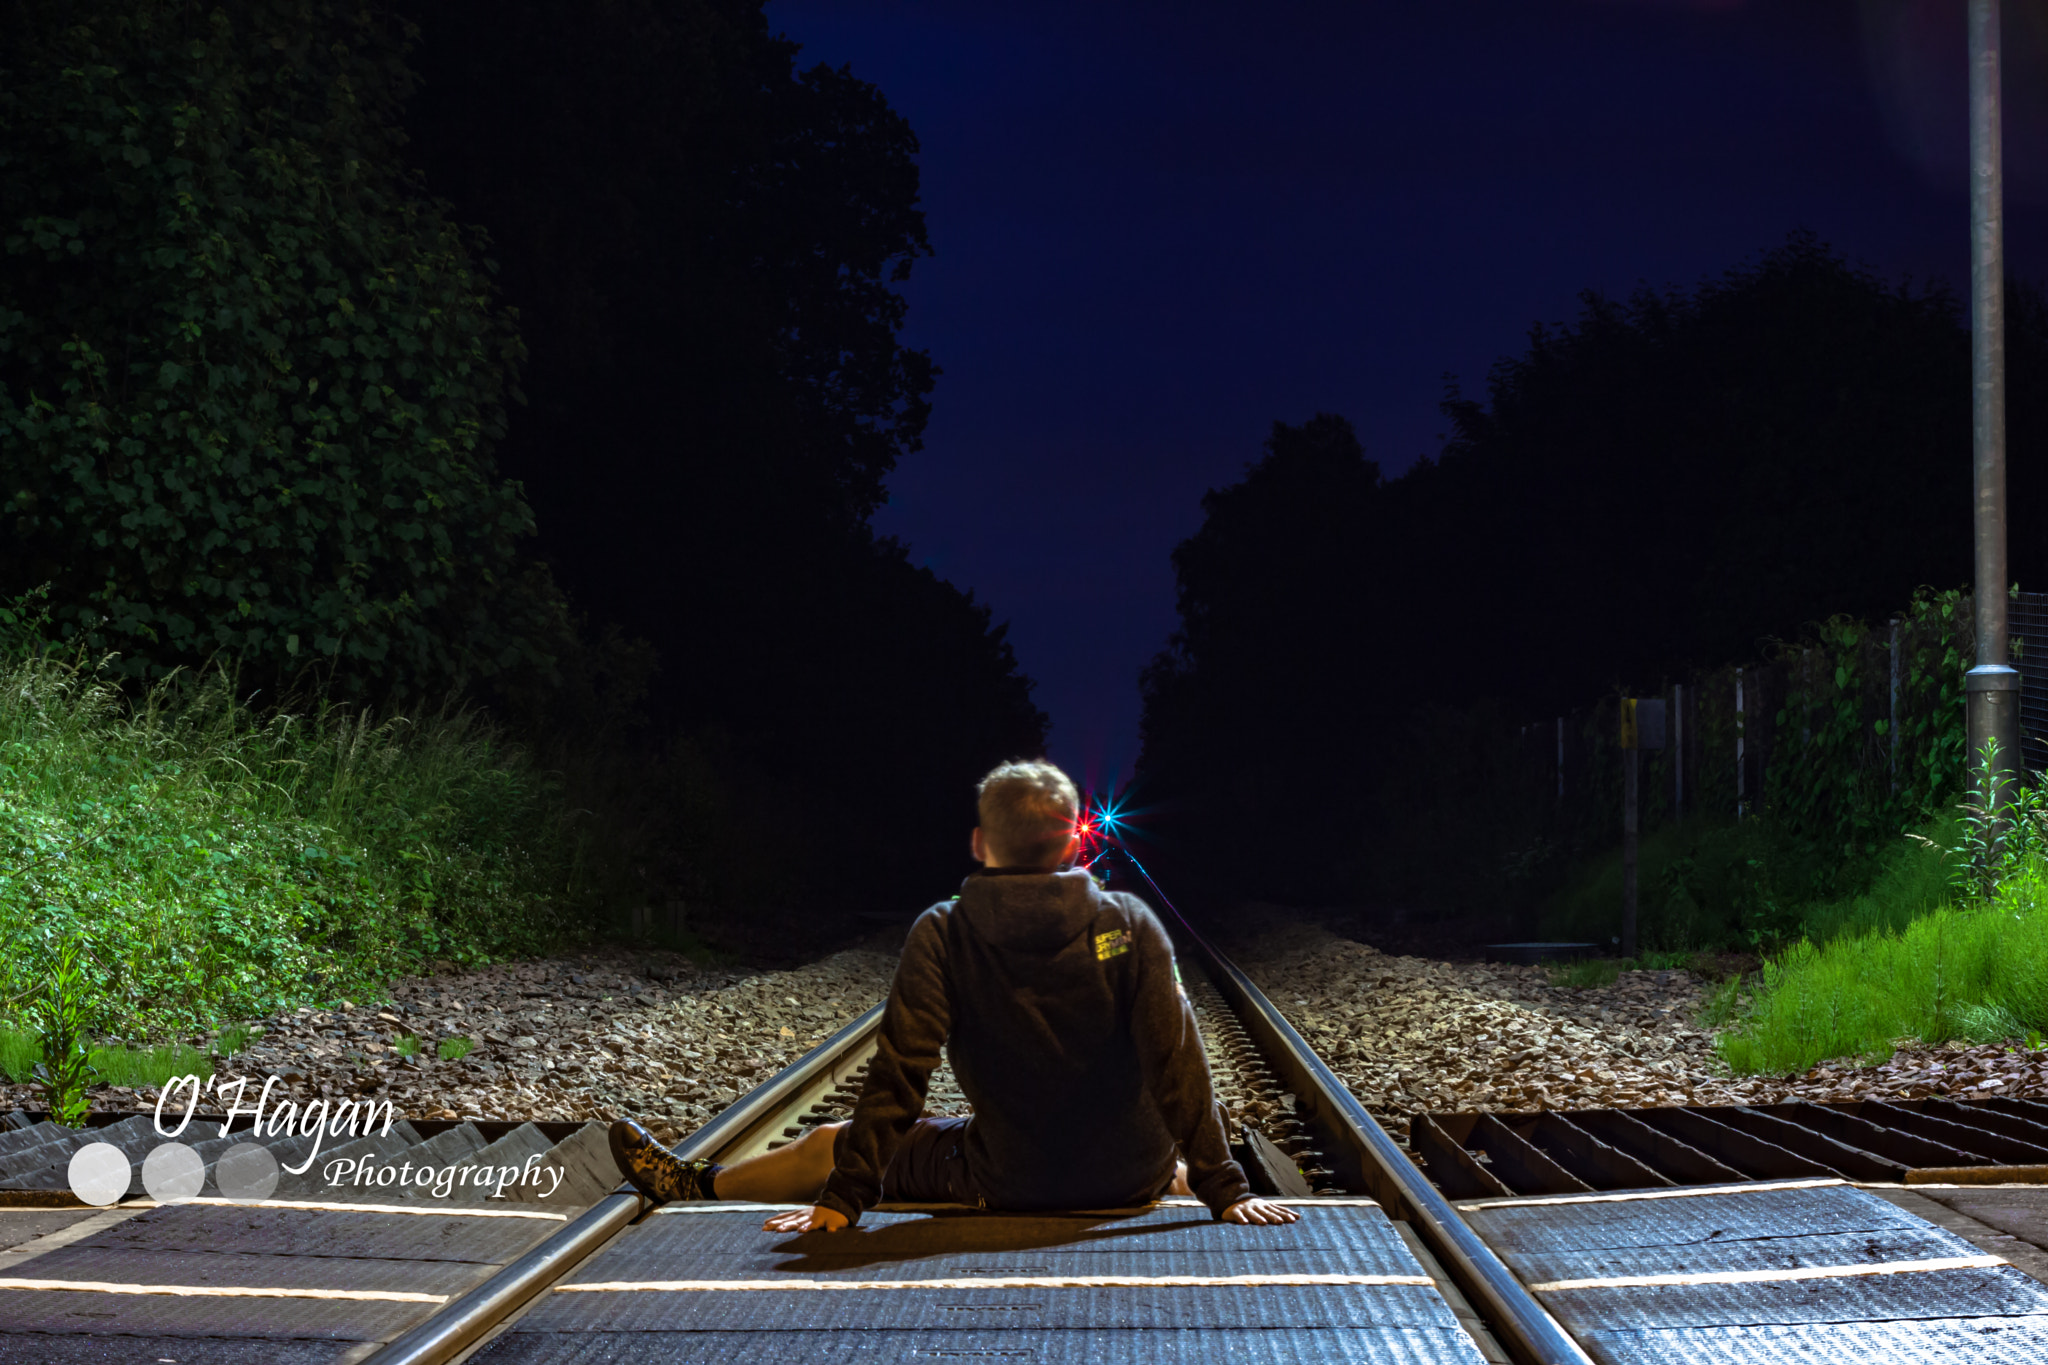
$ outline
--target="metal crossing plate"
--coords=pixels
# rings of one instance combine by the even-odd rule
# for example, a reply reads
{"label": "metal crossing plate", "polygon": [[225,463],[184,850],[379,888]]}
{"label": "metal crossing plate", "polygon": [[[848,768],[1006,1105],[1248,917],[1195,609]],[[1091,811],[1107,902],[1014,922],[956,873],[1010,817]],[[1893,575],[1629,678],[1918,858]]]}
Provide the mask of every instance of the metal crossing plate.
{"label": "metal crossing plate", "polygon": [[1218,1224],[1200,1209],[1167,1207],[1132,1216],[1034,1217],[871,1213],[856,1231],[793,1237],[762,1233],[760,1209],[656,1215],[595,1257],[476,1357],[481,1361],[834,1359],[857,1351],[904,1359],[1020,1358],[1038,1361],[1437,1360],[1476,1365],[1482,1357],[1383,1212],[1373,1207],[1308,1207],[1299,1223],[1276,1228]]}
{"label": "metal crossing plate", "polygon": [[90,1217],[119,1220],[77,1237],[55,1228],[45,1250],[26,1240],[0,1257],[0,1360],[72,1361],[333,1362],[355,1342],[388,1340],[562,1225],[557,1220],[279,1208],[210,1203],[160,1206],[122,1217],[115,1211]]}
{"label": "metal crossing plate", "polygon": [[812,1333],[797,1341],[781,1332],[598,1332],[572,1336],[512,1332],[491,1343],[473,1359],[493,1365],[793,1365],[871,1365],[882,1361],[917,1365],[1220,1365],[1473,1365],[1481,1358],[1464,1333],[1430,1329],[1381,1328],[1369,1331],[1274,1329],[1234,1332],[1161,1330],[1080,1332],[978,1330]]}
{"label": "metal crossing plate", "polygon": [[1694,1195],[1464,1206],[1473,1226],[1595,1358],[1606,1362],[1719,1361],[1954,1359],[2038,1362],[2048,1324],[2048,1289],[1959,1237],[1853,1186],[1833,1185]]}

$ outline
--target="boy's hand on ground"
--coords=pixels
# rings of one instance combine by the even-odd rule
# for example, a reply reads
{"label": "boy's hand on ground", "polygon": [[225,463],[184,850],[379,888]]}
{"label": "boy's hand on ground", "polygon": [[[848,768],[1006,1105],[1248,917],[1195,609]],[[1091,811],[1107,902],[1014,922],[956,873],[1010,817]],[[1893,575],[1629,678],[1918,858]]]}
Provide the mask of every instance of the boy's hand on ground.
{"label": "boy's hand on ground", "polygon": [[798,1233],[821,1229],[828,1232],[836,1232],[846,1228],[849,1221],[845,1215],[824,1206],[811,1206],[778,1214],[764,1222],[763,1230],[771,1232]]}
{"label": "boy's hand on ground", "polygon": [[1277,1225],[1295,1222],[1299,1217],[1297,1212],[1283,1205],[1257,1197],[1248,1197],[1226,1208],[1222,1215],[1223,1222],[1248,1225]]}

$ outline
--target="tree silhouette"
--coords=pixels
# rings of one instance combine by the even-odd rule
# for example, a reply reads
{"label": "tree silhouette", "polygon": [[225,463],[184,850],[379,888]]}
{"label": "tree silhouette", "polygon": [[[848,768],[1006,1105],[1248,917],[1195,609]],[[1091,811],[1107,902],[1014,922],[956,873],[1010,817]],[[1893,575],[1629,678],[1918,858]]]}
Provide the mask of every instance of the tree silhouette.
{"label": "tree silhouette", "polygon": [[[1803,233],[1692,291],[1641,291],[1622,302],[1589,293],[1570,326],[1533,328],[1527,350],[1494,366],[1483,402],[1452,391],[1443,404],[1454,430],[1441,458],[1382,481],[1343,419],[1323,414],[1298,427],[1279,424],[1242,482],[1207,495],[1204,526],[1175,552],[1181,629],[1146,674],[1142,780],[1151,799],[1178,813],[1166,834],[1217,891],[1326,901],[1384,895],[1391,886],[1439,902],[1485,842],[1486,738],[1590,702],[1617,686],[1649,688],[1688,670],[1752,658],[1762,642],[1837,613],[1879,618],[1904,606],[1916,585],[1966,582],[1970,560],[1969,364],[1966,326],[1948,289],[1887,284]],[[2013,566],[2022,578],[2043,562],[2038,517],[2048,504],[2037,452],[2048,435],[2048,311],[2030,291],[2015,289],[2011,328]]]}

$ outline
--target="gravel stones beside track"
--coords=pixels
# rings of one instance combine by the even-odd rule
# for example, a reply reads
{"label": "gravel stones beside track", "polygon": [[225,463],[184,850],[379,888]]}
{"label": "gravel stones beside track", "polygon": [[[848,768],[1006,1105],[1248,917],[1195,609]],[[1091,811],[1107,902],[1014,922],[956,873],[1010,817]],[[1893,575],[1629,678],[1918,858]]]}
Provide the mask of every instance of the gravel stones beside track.
{"label": "gravel stones beside track", "polygon": [[[670,1141],[691,1131],[884,996],[896,966],[892,952],[844,951],[791,970],[700,969],[678,955],[613,950],[397,981],[389,1003],[270,1018],[252,1047],[216,1066],[222,1078],[251,1077],[250,1100],[272,1074],[282,1082],[274,1098],[390,1099],[399,1118],[536,1120],[638,1117]],[[1626,973],[1605,989],[1553,988],[1543,968],[1454,963],[1386,954],[1285,913],[1265,909],[1241,916],[1230,951],[1373,1114],[1399,1136],[1413,1112],[1500,1111],[1943,1096],[2048,1098],[2048,1053],[1999,1046],[1906,1046],[1880,1067],[1828,1062],[1800,1076],[1730,1077],[1696,1017],[1706,985],[1686,971]],[[1280,1100],[1240,1085],[1219,1067],[1218,1085],[1236,1120],[1272,1125]],[[964,1100],[945,1068],[933,1077],[928,1114],[965,1113]],[[150,1108],[154,1092],[95,1087],[95,1111]],[[0,1087],[7,1108],[41,1108],[42,1096],[31,1086]],[[461,1060],[440,1061],[437,1045],[461,1036],[475,1045]],[[395,1046],[406,1036],[421,1040],[415,1057],[400,1057]]]}
{"label": "gravel stones beside track", "polygon": [[[528,1120],[638,1117],[669,1141],[686,1134],[882,998],[894,973],[895,956],[871,951],[842,952],[788,971],[702,970],[675,954],[611,951],[397,981],[389,1003],[323,1011],[306,1010],[261,1021],[264,1032],[245,1051],[215,1065],[221,1080],[249,1076],[248,1103],[274,1074],[273,1099],[390,1099],[399,1118]],[[100,1088],[93,1095],[95,1110],[152,1107],[155,1093]],[[458,1060],[439,1060],[439,1044],[457,1036],[471,1040],[474,1049]],[[38,1092],[21,1085],[8,1090],[13,1106],[41,1107]],[[401,1057],[396,1046],[409,1035],[421,1041],[414,1058]]]}
{"label": "gravel stones beside track", "polygon": [[1799,1076],[1732,1077],[1713,1047],[1712,1032],[1694,1021],[1706,984],[1684,971],[1627,971],[1611,987],[1579,989],[1553,987],[1544,968],[1493,964],[1460,964],[1386,954],[1313,925],[1264,912],[1241,924],[1244,940],[1231,946],[1238,961],[1375,1117],[1403,1141],[1413,1113],[1776,1103],[1789,1100],[2048,1094],[2048,1053],[1961,1046],[1904,1049],[1883,1067],[1827,1064]]}

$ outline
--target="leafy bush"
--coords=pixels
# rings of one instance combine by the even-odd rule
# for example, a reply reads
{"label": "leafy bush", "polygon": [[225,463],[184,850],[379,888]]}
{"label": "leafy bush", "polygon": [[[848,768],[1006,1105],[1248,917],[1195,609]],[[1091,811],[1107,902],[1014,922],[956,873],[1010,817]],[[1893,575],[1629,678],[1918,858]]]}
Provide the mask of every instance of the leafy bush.
{"label": "leafy bush", "polygon": [[[1925,911],[1949,900],[1950,859],[1945,852],[1961,838],[1957,818],[1944,814],[1873,853],[1843,851],[1801,836],[1769,814],[1737,822],[1698,819],[1664,826],[1641,837],[1638,862],[1639,937],[1646,951],[1684,952],[1735,947],[1768,950],[1805,938],[1825,940],[1878,927],[1900,928]],[[1551,938],[1604,942],[1619,931],[1622,874],[1620,850],[1614,848],[1585,863],[1547,903],[1542,931]]]}
{"label": "leafy bush", "polygon": [[120,651],[119,670],[147,678],[228,653],[269,680],[316,664],[346,695],[434,695],[467,682],[549,670],[567,618],[544,570],[519,562],[515,545],[534,528],[522,492],[491,467],[522,346],[467,237],[406,171],[397,114],[410,86],[406,30],[377,7],[229,0],[198,6],[147,0],[26,0],[11,7],[0,57],[0,395],[0,589],[51,581],[60,634],[95,651]]}
{"label": "leafy bush", "polygon": [[407,719],[330,706],[260,713],[237,699],[230,675],[173,676],[131,703],[107,679],[50,657],[0,663],[0,998],[37,1002],[66,944],[77,946],[85,1027],[96,1036],[177,1034],[294,1005],[375,993],[389,976],[441,958],[464,963],[538,950],[585,929],[591,884],[582,828],[560,802],[553,780],[475,714],[457,709]]}

